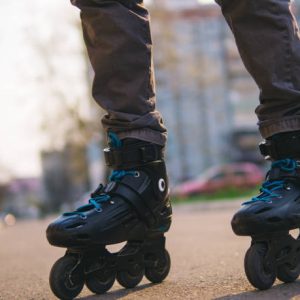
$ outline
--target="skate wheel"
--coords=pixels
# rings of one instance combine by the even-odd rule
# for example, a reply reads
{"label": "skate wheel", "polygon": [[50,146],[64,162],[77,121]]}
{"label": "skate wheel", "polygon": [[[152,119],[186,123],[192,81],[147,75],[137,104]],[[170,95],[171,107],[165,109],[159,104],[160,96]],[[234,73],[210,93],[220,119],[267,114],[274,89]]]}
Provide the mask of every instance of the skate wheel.
{"label": "skate wheel", "polygon": [[277,278],[281,281],[285,283],[289,283],[293,282],[299,277],[300,271],[300,265],[299,265],[294,268],[293,268],[288,264],[284,264],[277,267]]}
{"label": "skate wheel", "polygon": [[142,280],[144,275],[144,269],[141,265],[137,264],[134,264],[129,270],[123,271],[119,271],[117,274],[117,280],[120,285],[126,288],[133,288],[137,286]]}
{"label": "skate wheel", "polygon": [[267,251],[267,246],[263,243],[254,243],[248,250],[246,254],[244,263],[245,271],[247,277],[250,283],[256,288],[263,290],[269,289],[274,284],[276,277],[276,273],[273,266],[267,263],[265,258]]}
{"label": "skate wheel", "polygon": [[167,250],[165,250],[164,253],[165,254],[163,259],[161,259],[155,267],[150,267],[146,268],[145,273],[146,278],[151,282],[154,283],[159,283],[163,281],[168,275],[170,270],[171,265],[171,261],[170,256]]}
{"label": "skate wheel", "polygon": [[107,292],[113,285],[115,280],[115,275],[113,271],[102,271],[102,270],[90,274],[86,276],[85,282],[88,289],[92,292],[96,294],[103,294]]}
{"label": "skate wheel", "polygon": [[84,275],[82,266],[78,263],[78,259],[73,256],[64,256],[57,261],[53,266],[51,270],[49,279],[50,287],[52,291],[59,299],[68,300],[74,299],[80,293],[83,288],[84,284]]}

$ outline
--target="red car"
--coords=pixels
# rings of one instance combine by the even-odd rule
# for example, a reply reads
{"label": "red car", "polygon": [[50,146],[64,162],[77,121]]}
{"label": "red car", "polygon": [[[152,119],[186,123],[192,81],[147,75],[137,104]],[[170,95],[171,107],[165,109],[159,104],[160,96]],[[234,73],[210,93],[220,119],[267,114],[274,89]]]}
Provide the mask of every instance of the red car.
{"label": "red car", "polygon": [[261,169],[256,165],[252,163],[232,163],[216,167],[213,167],[204,172],[202,175],[195,179],[187,181],[176,186],[171,190],[173,196],[181,197],[185,197],[200,194],[207,194],[212,193],[228,188],[232,188],[232,187],[241,189],[254,187],[261,183],[264,179],[264,175]]}

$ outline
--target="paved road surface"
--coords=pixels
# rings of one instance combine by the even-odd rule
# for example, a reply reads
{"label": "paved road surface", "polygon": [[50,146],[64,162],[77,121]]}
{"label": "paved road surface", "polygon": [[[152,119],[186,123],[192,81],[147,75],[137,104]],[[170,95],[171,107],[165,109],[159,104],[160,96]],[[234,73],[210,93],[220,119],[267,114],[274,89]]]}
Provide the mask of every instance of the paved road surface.
{"label": "paved road surface", "polygon": [[[114,288],[106,295],[100,297],[92,295],[85,289],[78,299],[90,300],[103,299],[149,299],[153,300],[178,299],[216,299],[220,300],[255,299],[300,299],[300,280],[292,284],[277,284],[273,289],[265,292],[254,291],[245,278],[243,270],[243,256],[250,242],[250,238],[238,238],[232,234],[229,224],[232,213],[238,206],[238,202],[219,205],[194,205],[182,207],[175,209],[174,224],[172,230],[168,235],[168,248],[172,255],[172,270],[170,275],[164,283],[159,285],[151,285],[145,279],[138,288],[131,290],[126,290],[115,284]],[[34,300],[55,299],[52,295],[48,286],[48,273],[54,261],[63,254],[63,250],[50,247],[47,243],[44,234],[45,228],[49,220],[44,221],[19,222],[15,227],[0,230],[0,300],[16,300],[30,299]]]}

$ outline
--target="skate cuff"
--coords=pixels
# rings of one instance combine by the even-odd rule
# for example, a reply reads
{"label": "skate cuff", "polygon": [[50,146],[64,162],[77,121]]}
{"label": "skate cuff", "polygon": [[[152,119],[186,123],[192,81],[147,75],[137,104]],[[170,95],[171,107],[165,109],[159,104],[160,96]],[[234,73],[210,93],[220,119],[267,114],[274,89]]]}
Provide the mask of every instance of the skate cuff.
{"label": "skate cuff", "polygon": [[105,160],[107,166],[116,169],[126,169],[138,167],[146,164],[147,163],[163,159],[163,149],[161,146],[154,144],[145,144],[141,143],[140,145],[129,146],[123,146],[119,148],[108,148],[104,149]]}

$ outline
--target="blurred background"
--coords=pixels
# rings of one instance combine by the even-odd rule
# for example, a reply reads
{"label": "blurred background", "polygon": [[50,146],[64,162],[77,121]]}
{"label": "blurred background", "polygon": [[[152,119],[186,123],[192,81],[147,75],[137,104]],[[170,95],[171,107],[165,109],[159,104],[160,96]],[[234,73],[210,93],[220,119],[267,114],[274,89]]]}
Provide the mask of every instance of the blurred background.
{"label": "blurred background", "polygon": [[[48,1],[28,0],[24,2],[4,1],[0,2],[0,80],[0,226],[13,225],[18,218],[38,218],[64,210],[72,209],[87,198],[90,191],[105,179],[107,171],[104,167],[102,149],[106,141],[99,123],[103,112],[91,99],[91,83],[93,75],[83,44],[78,10],[67,1],[56,0]],[[156,71],[158,108],[162,113],[169,131],[167,161],[173,194],[176,201],[211,200],[251,195],[263,178],[264,161],[258,153],[257,146],[260,140],[254,110],[258,102],[258,90],[241,63],[232,35],[224,21],[218,6],[209,0],[154,0],[146,2],[151,12]],[[294,9],[297,14],[300,1],[294,1]]]}

